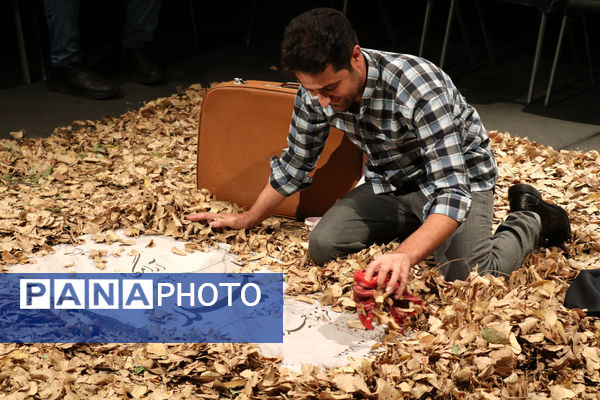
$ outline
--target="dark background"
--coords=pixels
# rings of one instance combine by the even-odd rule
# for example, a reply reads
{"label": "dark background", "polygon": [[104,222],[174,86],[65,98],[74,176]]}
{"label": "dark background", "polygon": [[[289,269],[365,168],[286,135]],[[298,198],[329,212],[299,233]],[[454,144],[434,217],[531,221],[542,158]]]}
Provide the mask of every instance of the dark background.
{"label": "dark background", "polygon": [[[341,10],[344,1],[279,1],[271,0],[210,2],[199,0],[163,0],[160,22],[152,50],[157,60],[166,70],[170,83],[161,87],[145,87],[133,84],[119,66],[119,45],[126,0],[83,1],[80,21],[83,51],[90,65],[100,72],[121,84],[122,98],[107,101],[79,100],[63,94],[50,94],[45,90],[40,73],[40,54],[47,65],[48,41],[41,0],[17,0],[20,7],[32,79],[29,88],[23,81],[19,60],[12,0],[0,2],[0,137],[7,137],[8,131],[25,128],[30,136],[48,135],[54,127],[79,119],[96,119],[104,115],[118,115],[128,109],[137,108],[144,101],[174,93],[177,86],[228,80],[238,76],[247,79],[282,80],[287,79],[277,71],[279,46],[284,28],[293,17],[306,10],[320,6],[332,6]],[[600,101],[597,90],[571,90],[590,77],[583,40],[581,17],[573,15],[571,29],[575,54],[565,39],[557,73],[556,98],[567,98],[547,109],[538,98],[532,106],[525,103],[540,21],[540,11],[534,7],[526,7],[499,0],[481,0],[483,19],[492,43],[496,65],[491,67],[473,0],[461,0],[460,8],[473,50],[475,62],[470,62],[457,18],[454,21],[445,68],[469,102],[486,105],[504,102],[522,105],[521,112],[600,126]],[[362,47],[414,54],[418,52],[426,4],[424,0],[350,1],[347,14],[357,32]],[[436,0],[423,56],[438,64],[451,0]],[[558,11],[549,15],[538,79],[538,96],[545,90],[563,13]],[[595,65],[600,65],[600,13],[588,15],[588,28]],[[193,32],[194,17],[197,29],[197,48]],[[246,44],[251,29],[250,43]],[[572,102],[583,102],[583,107]]]}
{"label": "dark background", "polygon": [[[198,31],[198,43],[201,50],[217,49],[245,43],[253,8],[253,1],[211,2],[199,0],[166,0],[162,2],[160,23],[153,49],[162,64],[168,65],[195,53],[192,24],[192,3]],[[425,0],[403,1],[381,0],[377,1],[350,1],[347,14],[358,34],[362,47],[417,54],[425,10]],[[525,7],[499,0],[482,0],[481,4],[486,25],[499,62],[506,62],[519,55],[526,54],[532,58],[541,14],[535,7]],[[117,59],[122,25],[125,15],[125,0],[88,1],[82,1],[81,24],[82,44],[89,61],[106,73],[114,73],[118,66]],[[257,1],[251,41],[247,51],[272,56],[276,59],[283,30],[290,19],[303,11],[320,6],[332,6],[342,9],[343,1]],[[0,88],[11,87],[22,83],[11,0],[0,2],[0,63],[1,67]],[[38,58],[33,18],[38,20],[42,48],[47,54],[48,42],[41,0],[19,0],[30,61],[37,64]],[[434,3],[425,56],[435,62],[439,61],[439,56],[448,14],[449,0],[439,0]],[[488,62],[479,19],[471,0],[463,0],[459,5],[478,60]],[[464,45],[458,23],[455,18],[450,44],[447,69],[467,60]],[[543,55],[550,60],[555,48],[562,12],[550,13]],[[595,63],[599,61],[598,29],[599,15],[590,15],[589,32],[593,42]],[[572,26],[580,63],[585,61],[580,18],[575,17]],[[568,62],[573,58],[569,46],[564,46],[561,62]],[[392,29],[393,41],[382,17],[382,11],[388,18]],[[40,79],[35,65],[33,65],[33,79]]]}

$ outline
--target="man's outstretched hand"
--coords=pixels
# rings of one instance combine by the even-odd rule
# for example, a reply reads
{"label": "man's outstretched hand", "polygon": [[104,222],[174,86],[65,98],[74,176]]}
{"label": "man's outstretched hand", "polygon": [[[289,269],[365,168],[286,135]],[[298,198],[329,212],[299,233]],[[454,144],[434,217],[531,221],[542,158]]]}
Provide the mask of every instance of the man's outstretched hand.
{"label": "man's outstretched hand", "polygon": [[284,201],[285,197],[277,192],[268,182],[249,211],[238,214],[202,212],[186,216],[186,219],[192,221],[210,221],[209,224],[212,228],[221,228],[228,227],[234,229],[240,229],[251,228],[259,224],[265,219],[271,216],[276,207]]}
{"label": "man's outstretched hand", "polygon": [[210,221],[209,224],[212,228],[221,228],[228,227],[234,229],[241,229],[250,228],[258,224],[251,217],[248,212],[238,214],[226,213],[219,213],[203,212],[201,213],[191,214],[185,217],[187,220],[194,221]]}
{"label": "man's outstretched hand", "polygon": [[[377,287],[382,288],[385,286],[385,292],[394,292],[396,298],[402,299],[408,281],[410,268],[412,267],[412,262],[407,254],[390,252],[385,254],[377,256],[368,266],[364,275],[365,280],[370,281],[373,276],[377,273]],[[387,279],[390,273],[389,280]]]}

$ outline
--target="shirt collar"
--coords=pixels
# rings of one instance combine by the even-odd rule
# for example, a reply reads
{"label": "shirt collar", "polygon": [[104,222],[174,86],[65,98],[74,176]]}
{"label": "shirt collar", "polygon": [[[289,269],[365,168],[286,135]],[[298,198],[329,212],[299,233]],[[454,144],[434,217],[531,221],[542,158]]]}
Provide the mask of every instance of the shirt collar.
{"label": "shirt collar", "polygon": [[368,103],[371,99],[376,86],[376,82],[380,79],[380,71],[375,62],[369,54],[367,49],[363,49],[362,53],[364,56],[367,69],[367,77],[365,87],[362,98],[361,103],[361,109],[360,111],[361,115]]}

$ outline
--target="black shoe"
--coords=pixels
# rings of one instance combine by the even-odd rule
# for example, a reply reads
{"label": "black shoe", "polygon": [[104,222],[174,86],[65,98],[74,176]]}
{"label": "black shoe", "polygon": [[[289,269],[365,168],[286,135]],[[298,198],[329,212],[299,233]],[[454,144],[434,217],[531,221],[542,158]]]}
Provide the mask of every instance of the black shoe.
{"label": "black shoe", "polygon": [[128,50],[124,53],[124,57],[127,69],[131,71],[133,79],[135,82],[146,85],[155,85],[164,83],[166,81],[166,77],[162,68],[150,57],[142,50],[138,50],[132,49],[133,50]]}
{"label": "black shoe", "polygon": [[567,212],[562,208],[556,205],[543,201],[541,195],[535,188],[530,185],[524,184],[517,184],[510,187],[508,191],[508,195],[511,212],[520,211],[533,211],[539,215],[542,223],[541,236],[547,240],[548,245],[553,246],[559,246],[571,237],[570,221]]}
{"label": "black shoe", "polygon": [[119,93],[119,87],[114,83],[94,72],[84,67],[81,55],[77,54],[61,63],[50,66],[46,85],[49,89],[94,99],[106,99],[114,97]]}

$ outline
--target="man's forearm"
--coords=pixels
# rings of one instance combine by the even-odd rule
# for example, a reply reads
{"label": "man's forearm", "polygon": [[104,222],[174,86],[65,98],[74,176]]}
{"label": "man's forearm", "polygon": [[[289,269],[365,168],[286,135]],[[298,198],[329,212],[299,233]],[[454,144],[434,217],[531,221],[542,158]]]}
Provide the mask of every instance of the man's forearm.
{"label": "man's forearm", "polygon": [[267,183],[248,212],[247,212],[253,225],[257,225],[265,219],[271,216],[276,207],[284,201],[286,197],[277,192],[269,183]]}
{"label": "man's forearm", "polygon": [[420,227],[401,243],[399,247],[391,253],[401,253],[408,256],[412,265],[417,264],[430,254],[449,237],[458,228],[459,223],[450,217],[440,214],[431,214]]}

